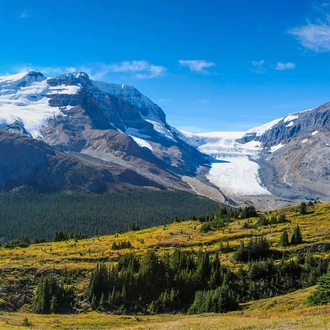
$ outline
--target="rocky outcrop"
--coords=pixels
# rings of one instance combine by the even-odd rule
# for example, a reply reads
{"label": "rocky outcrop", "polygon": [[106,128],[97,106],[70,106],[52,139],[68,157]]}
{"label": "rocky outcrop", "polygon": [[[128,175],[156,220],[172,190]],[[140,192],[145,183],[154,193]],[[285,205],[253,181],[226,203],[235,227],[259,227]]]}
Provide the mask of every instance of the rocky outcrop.
{"label": "rocky outcrop", "polygon": [[27,137],[16,134],[10,133],[4,130],[0,130],[0,154],[2,155],[0,159],[0,189],[4,190],[21,189],[28,189],[32,188],[39,191],[46,192],[70,189],[94,192],[101,192],[130,186],[152,187],[163,189],[163,185],[143,176],[132,170],[128,174],[126,169],[118,165],[111,168],[104,166],[98,166],[81,160],[74,156],[55,149],[43,142]]}

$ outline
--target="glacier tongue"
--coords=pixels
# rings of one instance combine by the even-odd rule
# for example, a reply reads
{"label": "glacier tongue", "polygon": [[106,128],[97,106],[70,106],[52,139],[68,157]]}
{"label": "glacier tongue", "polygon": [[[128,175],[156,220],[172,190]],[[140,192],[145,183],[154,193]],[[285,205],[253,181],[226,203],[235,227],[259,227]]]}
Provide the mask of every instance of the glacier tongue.
{"label": "glacier tongue", "polygon": [[246,132],[215,132],[211,133],[202,133],[198,134],[186,133],[182,133],[186,141],[192,145],[197,147],[200,151],[211,156],[213,159],[209,173],[206,175],[210,182],[217,186],[225,195],[242,197],[245,196],[251,196],[270,195],[271,193],[261,185],[259,175],[259,165],[253,159],[261,150],[261,143],[254,140],[244,144],[236,141],[241,139]]}

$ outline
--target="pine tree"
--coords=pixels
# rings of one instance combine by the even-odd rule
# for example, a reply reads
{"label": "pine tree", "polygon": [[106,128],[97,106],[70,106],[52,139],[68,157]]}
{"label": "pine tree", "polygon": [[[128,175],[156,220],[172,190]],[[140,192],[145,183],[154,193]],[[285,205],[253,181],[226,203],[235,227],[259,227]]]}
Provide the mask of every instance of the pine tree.
{"label": "pine tree", "polygon": [[56,313],[58,307],[57,303],[57,299],[55,295],[53,295],[50,302],[50,313]]}
{"label": "pine tree", "polygon": [[292,245],[301,244],[303,240],[302,241],[302,237],[299,225],[297,225],[294,230],[291,240],[291,243]]}
{"label": "pine tree", "polygon": [[284,230],[281,235],[279,243],[280,246],[284,247],[289,246],[289,240],[287,230]]}
{"label": "pine tree", "polygon": [[308,298],[308,300],[309,304],[314,305],[324,305],[330,302],[330,270],[328,270],[328,272],[324,275],[320,277],[318,281],[318,285],[316,289]]}
{"label": "pine tree", "polygon": [[307,206],[305,202],[302,202],[300,205],[299,210],[300,214],[306,214],[307,212]]}

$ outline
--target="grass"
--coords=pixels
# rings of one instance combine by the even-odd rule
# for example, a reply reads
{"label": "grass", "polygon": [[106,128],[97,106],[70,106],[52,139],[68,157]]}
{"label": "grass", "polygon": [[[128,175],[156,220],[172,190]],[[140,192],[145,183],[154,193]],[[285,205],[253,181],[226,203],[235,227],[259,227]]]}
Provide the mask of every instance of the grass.
{"label": "grass", "polygon": [[[142,230],[113,235],[95,237],[78,241],[70,240],[65,242],[34,244],[24,248],[0,249],[0,287],[24,285],[31,295],[35,286],[34,278],[38,273],[79,270],[86,275],[85,279],[78,283],[75,290],[81,294],[87,286],[89,274],[97,262],[104,261],[109,265],[116,262],[119,256],[132,252],[142,256],[149,248],[154,248],[159,255],[170,253],[176,248],[198,251],[200,249],[211,252],[219,251],[221,243],[224,248],[229,247],[228,251],[220,253],[221,261],[232,269],[238,269],[240,264],[233,261],[233,252],[241,241],[248,242],[252,236],[265,234],[273,249],[293,253],[298,249],[307,248],[315,244],[330,243],[330,203],[318,203],[305,215],[299,214],[298,205],[274,211],[266,216],[285,214],[290,222],[256,228],[251,227],[257,222],[257,218],[251,219],[250,228],[243,229],[244,220],[235,220],[226,228],[203,233],[200,229],[202,224],[197,221],[184,221]],[[195,329],[325,329],[330,328],[330,306],[310,307],[304,304],[313,287],[285,295],[248,303],[242,306],[242,310],[222,315],[211,314],[195,316],[175,315],[139,316],[118,316],[99,313],[83,313],[76,315],[37,315],[29,313],[29,307],[24,305],[19,313],[1,312],[0,317],[0,329],[27,329],[22,323],[26,317],[34,329]],[[300,245],[283,248],[277,245],[283,229],[287,229],[290,237],[296,224],[300,226],[304,242]],[[128,241],[132,244],[132,249],[113,250],[111,244]],[[10,303],[6,301],[6,296],[1,295],[0,300],[0,310],[8,310]],[[316,255],[327,256],[328,252],[317,252]]]}
{"label": "grass", "polygon": [[305,306],[305,299],[314,288],[309,288],[282,296],[251,302],[243,306],[243,310],[220,315],[218,314],[208,314],[188,316],[184,315],[166,315],[147,316],[143,315],[135,316],[122,316],[110,315],[92,312],[84,314],[72,315],[40,315],[25,313],[0,313],[0,329],[27,329],[21,324],[26,317],[31,324],[33,329],[117,329],[148,329],[152,330],[169,329],[190,329],[194,330],[217,329],[313,329],[330,329],[330,306],[312,307]]}

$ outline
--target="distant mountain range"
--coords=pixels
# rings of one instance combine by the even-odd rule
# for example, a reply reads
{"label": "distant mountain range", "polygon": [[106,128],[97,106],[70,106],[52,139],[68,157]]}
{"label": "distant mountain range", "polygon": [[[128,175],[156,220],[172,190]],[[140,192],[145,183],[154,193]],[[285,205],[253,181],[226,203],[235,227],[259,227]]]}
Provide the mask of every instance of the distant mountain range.
{"label": "distant mountain range", "polygon": [[330,126],[329,122],[330,104],[326,104],[313,110],[292,114],[246,132],[223,132],[196,134],[181,132],[168,124],[164,111],[131,85],[119,85],[93,81],[83,72],[66,74],[48,78],[38,72],[29,72],[0,78],[0,190],[36,189],[43,191],[55,191],[69,189],[97,192],[147,187],[154,189],[179,189],[201,194],[220,201],[226,201],[235,205],[254,204],[263,208],[269,208],[307,198],[330,200]]}

